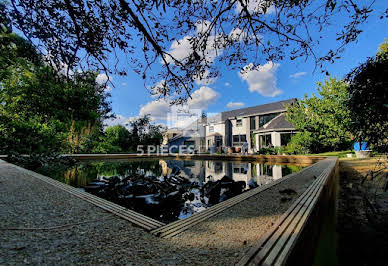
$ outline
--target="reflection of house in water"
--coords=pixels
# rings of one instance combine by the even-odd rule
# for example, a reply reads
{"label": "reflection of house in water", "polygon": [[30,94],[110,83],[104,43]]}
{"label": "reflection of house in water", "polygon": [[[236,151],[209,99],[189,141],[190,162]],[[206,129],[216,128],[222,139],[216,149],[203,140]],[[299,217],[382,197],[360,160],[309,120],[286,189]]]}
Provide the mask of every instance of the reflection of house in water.
{"label": "reflection of house in water", "polygon": [[193,160],[187,161],[169,160],[165,161],[161,159],[159,163],[162,168],[162,174],[166,176],[170,175],[174,170],[179,169],[180,171],[180,176],[187,178],[191,181],[204,182],[221,180],[225,175],[231,178],[235,181],[244,181],[246,184],[246,189],[267,184],[282,177],[283,175],[281,165],[260,164],[259,163],[223,161],[205,161]]}
{"label": "reflection of house in water", "polygon": [[260,164],[256,163],[252,163],[251,166],[252,170],[251,172],[252,180],[253,178],[258,186],[259,186],[267,184],[278,179],[282,178],[283,174],[282,173],[282,166],[280,165]]}
{"label": "reflection of house in water", "polygon": [[193,160],[188,161],[186,160],[171,160],[163,161],[165,160],[160,160],[159,164],[161,165],[162,169],[162,174],[165,176],[170,175],[175,169],[179,169],[180,171],[179,175],[183,177],[188,178],[191,182],[195,181],[199,182],[203,182],[205,177],[205,161]]}
{"label": "reflection of house in water", "polygon": [[282,166],[278,165],[273,165],[253,163],[248,163],[213,161],[206,161],[206,173],[207,181],[215,181],[219,180],[226,175],[226,176],[230,177],[235,181],[244,181],[246,184],[246,189],[252,187],[264,185],[269,183],[282,177]]}

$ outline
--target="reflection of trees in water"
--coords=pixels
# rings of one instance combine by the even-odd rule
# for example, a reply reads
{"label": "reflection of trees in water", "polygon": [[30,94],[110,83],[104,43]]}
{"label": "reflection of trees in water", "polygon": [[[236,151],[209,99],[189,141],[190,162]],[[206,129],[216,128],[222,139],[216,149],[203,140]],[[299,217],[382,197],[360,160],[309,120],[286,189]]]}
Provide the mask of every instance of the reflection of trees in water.
{"label": "reflection of trees in water", "polygon": [[[179,219],[183,219],[195,213],[242,193],[246,190],[272,182],[273,177],[265,175],[260,175],[264,172],[268,174],[274,166],[268,165],[230,162],[163,160],[135,160],[133,161],[112,161],[84,162],[70,169],[54,167],[49,168],[56,174],[46,172],[42,173],[75,187],[84,187],[89,192],[163,222],[169,222]],[[283,175],[298,170],[302,167],[295,167],[283,166]]]}
{"label": "reflection of trees in water", "polygon": [[232,179],[226,176],[220,180],[214,181],[210,181],[205,184],[197,182],[192,182],[188,179],[178,175],[174,176],[162,177],[138,175],[131,175],[124,178],[115,177],[97,179],[85,186],[86,191],[146,215],[164,222],[171,222],[191,215],[196,212],[216,204],[243,192],[246,184],[242,181],[236,182]]}
{"label": "reflection of trees in water", "polygon": [[159,164],[159,160],[134,160],[132,161],[113,162],[111,161],[94,162],[90,163],[95,167],[97,171],[99,176],[103,176],[107,177],[112,176],[124,176],[137,174],[142,170],[145,172],[151,172],[155,175],[162,175],[162,170]]}

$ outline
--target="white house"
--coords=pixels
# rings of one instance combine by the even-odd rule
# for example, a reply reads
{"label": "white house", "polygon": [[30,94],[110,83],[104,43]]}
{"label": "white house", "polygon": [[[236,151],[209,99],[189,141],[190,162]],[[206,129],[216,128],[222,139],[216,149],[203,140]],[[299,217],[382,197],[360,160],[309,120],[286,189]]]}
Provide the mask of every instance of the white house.
{"label": "white house", "polygon": [[286,145],[290,140],[292,135],[296,131],[293,125],[286,120],[285,115],[287,105],[291,105],[298,101],[294,98],[291,99],[260,105],[222,112],[212,117],[199,119],[179,134],[168,131],[170,135],[175,133],[174,137],[169,136],[167,143],[177,145],[190,144],[195,145],[197,152],[214,152],[222,150],[227,153],[227,147],[241,147],[244,142],[248,141],[249,152],[259,151],[263,147]]}

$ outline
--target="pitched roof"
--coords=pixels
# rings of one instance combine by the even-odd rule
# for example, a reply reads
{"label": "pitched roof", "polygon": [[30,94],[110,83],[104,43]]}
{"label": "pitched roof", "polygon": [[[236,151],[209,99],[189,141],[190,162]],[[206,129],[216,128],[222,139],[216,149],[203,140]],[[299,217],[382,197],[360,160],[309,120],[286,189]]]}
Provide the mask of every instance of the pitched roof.
{"label": "pitched roof", "polygon": [[266,131],[283,130],[287,129],[291,129],[295,130],[295,127],[288,121],[286,119],[285,113],[282,113],[274,118],[262,127],[255,131],[255,132]]}
{"label": "pitched roof", "polygon": [[231,117],[236,117],[247,116],[253,114],[265,113],[269,113],[277,111],[286,111],[285,105],[291,104],[295,102],[297,99],[295,98],[291,98],[286,100],[260,105],[244,108],[228,111],[223,112],[221,113],[222,117],[222,120],[226,121],[225,120]]}

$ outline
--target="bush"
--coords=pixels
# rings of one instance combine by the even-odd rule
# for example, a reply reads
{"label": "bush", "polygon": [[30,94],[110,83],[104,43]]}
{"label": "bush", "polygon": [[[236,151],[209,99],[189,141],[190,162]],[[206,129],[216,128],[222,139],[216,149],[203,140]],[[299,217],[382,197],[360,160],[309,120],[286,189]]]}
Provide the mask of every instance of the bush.
{"label": "bush", "polygon": [[298,132],[298,133],[293,136],[292,136],[291,140],[285,148],[285,152],[289,154],[306,154],[311,152],[308,147],[314,147],[314,140],[311,133],[309,132]]}
{"label": "bush", "polygon": [[278,147],[266,148],[261,148],[258,153],[260,154],[269,155],[280,155],[284,153],[285,153],[285,149],[282,145],[281,147],[277,146]]}

